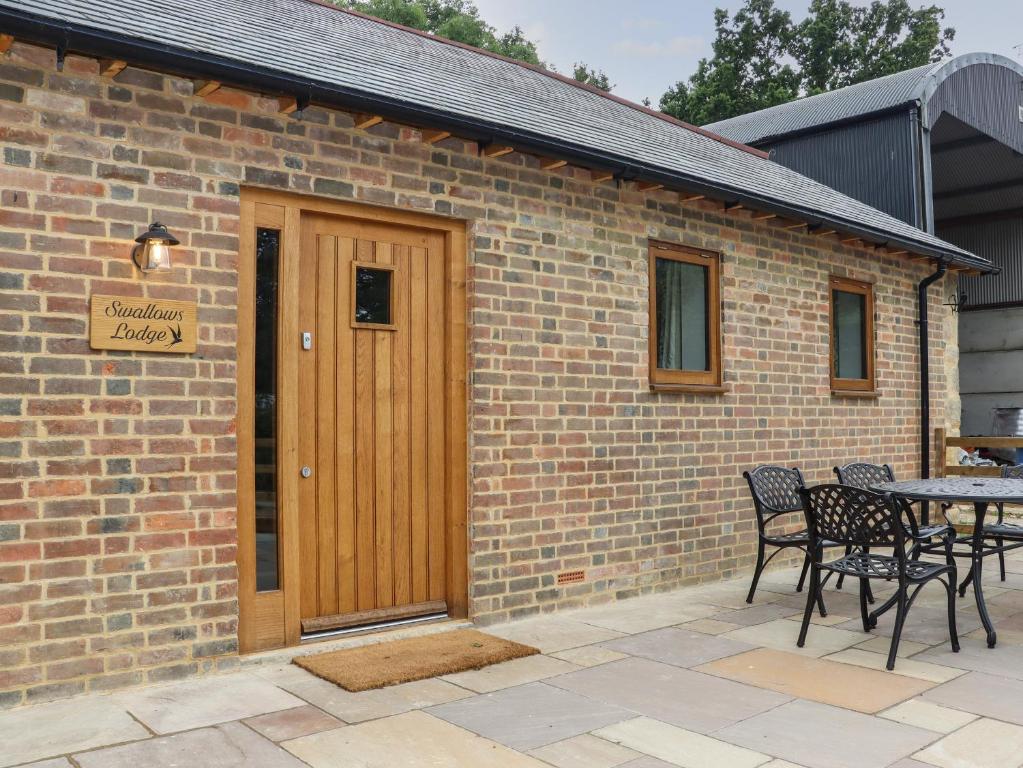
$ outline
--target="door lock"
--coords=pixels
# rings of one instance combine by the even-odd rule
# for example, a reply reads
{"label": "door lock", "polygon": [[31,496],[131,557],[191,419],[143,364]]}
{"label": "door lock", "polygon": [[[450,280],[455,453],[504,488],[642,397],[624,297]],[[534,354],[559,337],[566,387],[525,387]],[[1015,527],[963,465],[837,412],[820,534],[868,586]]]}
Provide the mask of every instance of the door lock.
{"label": "door lock", "polygon": [[301,338],[302,342],[302,350],[312,350],[312,332],[302,332]]}
{"label": "door lock", "polygon": [[300,471],[301,476],[304,478],[309,478],[312,474],[312,469],[308,466],[303,466]]}

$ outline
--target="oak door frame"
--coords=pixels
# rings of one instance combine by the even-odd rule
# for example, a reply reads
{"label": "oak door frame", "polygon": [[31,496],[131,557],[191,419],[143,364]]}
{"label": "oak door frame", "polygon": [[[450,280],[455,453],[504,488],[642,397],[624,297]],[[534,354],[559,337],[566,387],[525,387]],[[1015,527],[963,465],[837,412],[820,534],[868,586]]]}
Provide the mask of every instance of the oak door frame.
{"label": "oak door frame", "polygon": [[[430,230],[443,234],[445,242],[445,457],[447,469],[445,484],[446,534],[446,598],[450,617],[468,617],[468,487],[467,284],[467,222],[425,214],[248,187],[242,187],[238,272],[237,440],[237,499],[239,618],[239,648],[242,653],[299,644],[301,636],[298,513],[298,319],[299,266],[302,212]],[[280,588],[272,592],[257,592],[254,502],[254,430],[255,228],[264,226],[281,229],[278,311],[278,391],[277,469]]]}

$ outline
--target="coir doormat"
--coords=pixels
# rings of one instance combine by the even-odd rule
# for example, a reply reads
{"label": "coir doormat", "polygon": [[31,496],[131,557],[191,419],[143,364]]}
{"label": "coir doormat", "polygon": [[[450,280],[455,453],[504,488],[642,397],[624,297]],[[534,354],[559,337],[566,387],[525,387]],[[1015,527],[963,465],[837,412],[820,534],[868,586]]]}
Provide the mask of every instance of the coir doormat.
{"label": "coir doormat", "polygon": [[469,670],[479,669],[493,664],[540,653],[537,648],[506,640],[471,629],[461,629],[328,652],[297,657],[292,662],[319,677],[334,683],[348,691],[357,692]]}

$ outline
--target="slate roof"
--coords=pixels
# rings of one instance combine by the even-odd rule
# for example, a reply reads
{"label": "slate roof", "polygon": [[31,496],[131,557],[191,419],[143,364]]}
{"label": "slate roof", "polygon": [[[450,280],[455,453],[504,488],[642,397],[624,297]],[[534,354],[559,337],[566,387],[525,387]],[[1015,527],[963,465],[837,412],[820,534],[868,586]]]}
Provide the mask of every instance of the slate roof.
{"label": "slate roof", "polygon": [[750,144],[768,143],[773,139],[875,114],[924,102],[931,96],[939,84],[953,72],[975,64],[994,64],[1012,69],[1023,75],[1023,70],[1018,63],[997,54],[971,53],[928,64],[901,72],[705,125],[705,129],[735,141]]}
{"label": "slate roof", "polygon": [[378,114],[406,115],[409,122],[441,128],[458,127],[508,143],[613,169],[628,176],[649,179],[834,228],[877,242],[989,271],[989,262],[769,160],[761,154],[630,104],[508,60],[306,0],[0,0],[0,28],[24,39],[52,45],[65,44],[73,51],[128,59],[130,63],[207,74],[234,83],[233,77],[257,75],[270,91],[286,82],[298,97],[307,91],[319,100],[326,94],[374,106]]}

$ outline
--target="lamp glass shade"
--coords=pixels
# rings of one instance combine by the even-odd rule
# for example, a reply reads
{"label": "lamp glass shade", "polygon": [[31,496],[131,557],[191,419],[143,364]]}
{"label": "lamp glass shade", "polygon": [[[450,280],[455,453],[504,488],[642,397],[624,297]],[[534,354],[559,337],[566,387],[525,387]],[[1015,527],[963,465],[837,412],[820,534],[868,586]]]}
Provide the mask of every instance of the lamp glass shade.
{"label": "lamp glass shade", "polygon": [[170,249],[168,242],[160,239],[150,238],[141,247],[142,252],[140,262],[140,269],[145,272],[158,272],[171,271]]}
{"label": "lamp glass shade", "polygon": [[170,246],[178,245],[180,241],[169,232],[166,227],[158,222],[153,222],[147,231],[140,235],[136,240],[137,245],[132,253],[133,261],[142,272],[167,271],[171,270]]}

